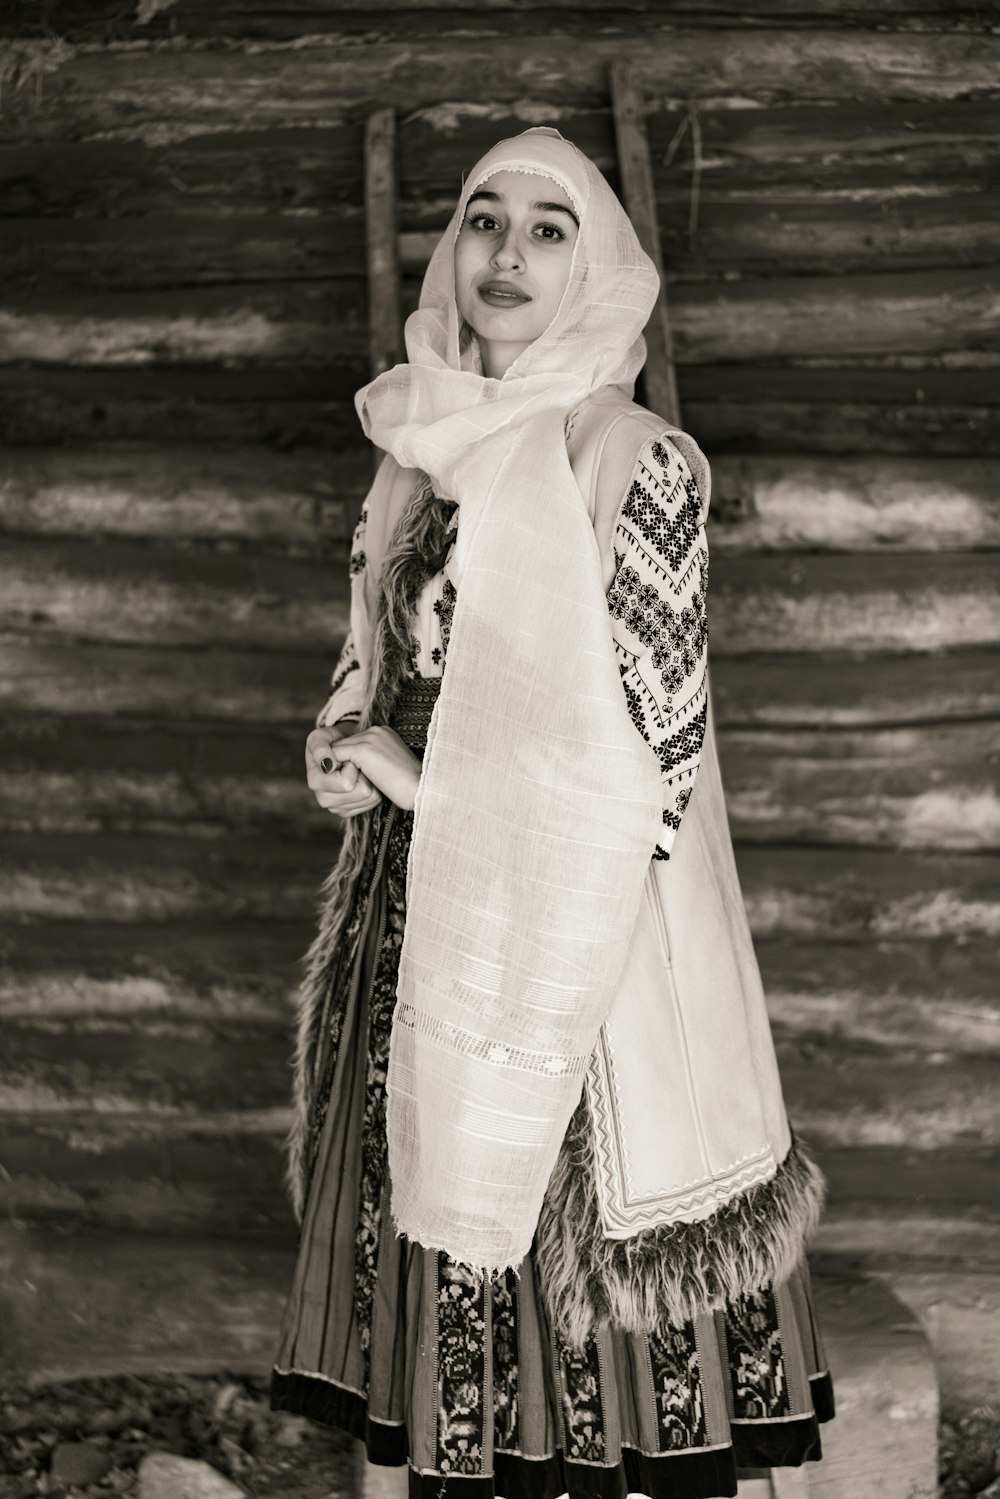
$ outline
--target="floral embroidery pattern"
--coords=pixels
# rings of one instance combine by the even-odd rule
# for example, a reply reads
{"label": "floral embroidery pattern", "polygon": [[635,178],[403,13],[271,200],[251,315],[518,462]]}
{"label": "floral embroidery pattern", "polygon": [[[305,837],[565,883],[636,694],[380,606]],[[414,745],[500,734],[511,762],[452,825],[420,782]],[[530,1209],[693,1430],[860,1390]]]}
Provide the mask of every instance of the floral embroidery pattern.
{"label": "floral embroidery pattern", "polygon": [[616,573],[607,594],[626,702],[635,728],[657,753],[662,769],[664,830],[652,857],[666,859],[691,794],[707,727],[707,611],[708,553],[697,486],[680,451],[672,443],[651,439],[642,447],[614,530],[623,547],[615,546]]}
{"label": "floral embroidery pattern", "polygon": [[367,895],[373,875],[382,835],[382,821],[386,804],[382,802],[371,810],[372,823],[371,834],[355,887],[354,903],[345,920],[330,967],[330,1001],[327,1019],[327,1049],[325,1063],[308,1128],[307,1173],[310,1178],[328,1109],[338,1057],[354,962],[357,957],[358,943],[367,908]]}
{"label": "floral embroidery pattern", "polygon": [[364,571],[367,561],[365,548],[368,513],[366,501],[362,508],[352,536],[349,572],[352,578]]}
{"label": "floral embroidery pattern", "polygon": [[566,1457],[571,1460],[602,1461],[605,1457],[605,1440],[599,1364],[596,1338],[590,1337],[581,1352],[571,1349],[557,1339],[561,1371],[562,1404],[566,1438]]}
{"label": "floral embroidery pattern", "polygon": [[485,1361],[485,1299],[489,1291],[485,1282],[477,1287],[469,1271],[453,1262],[443,1251],[438,1251],[438,1324],[439,1370],[436,1468],[444,1474],[481,1475],[483,1468]]}
{"label": "floral embroidery pattern", "polygon": [[707,643],[707,621],[705,615],[705,588],[700,586],[692,592],[690,604],[679,610],[658,593],[654,585],[643,581],[637,568],[628,563],[620,568],[609,590],[608,597],[613,617],[624,622],[627,628],[650,653],[651,664],[660,672],[661,681],[668,697],[682,686],[686,677],[693,675]]}
{"label": "floral embroidery pattern", "polygon": [[457,596],[457,591],[449,578],[443,578],[441,596],[434,602],[433,609],[439,620],[440,626],[443,653],[446,657]]}
{"label": "floral embroidery pattern", "polygon": [[[337,698],[351,674],[361,671],[353,635],[353,631],[349,628],[332,675],[328,697],[315,722],[315,727],[330,726],[340,718],[359,719],[359,711],[338,711]],[[368,510],[366,501],[362,508],[352,536],[348,577],[352,580],[363,572],[367,564],[365,547]]]}
{"label": "floral embroidery pattern", "polygon": [[[699,537],[701,504],[700,495],[686,463],[675,448],[653,440],[649,443],[650,453],[663,478],[650,467],[642,477],[631,484],[624,506],[625,513],[634,522],[650,545],[669,561],[672,572],[679,573],[686,567]],[[683,498],[678,498],[678,482],[683,487]]]}
{"label": "floral embroidery pattern", "polygon": [[494,1403],[494,1444],[497,1449],[517,1449],[519,1444],[519,1393],[518,1370],[517,1304],[516,1285],[513,1270],[508,1269],[492,1288],[493,1399]]}
{"label": "floral embroidery pattern", "polygon": [[729,1353],[730,1373],[736,1419],[768,1419],[790,1414],[791,1408],[777,1309],[773,1291],[766,1289],[738,1297],[726,1306],[725,1324]]}
{"label": "floral embroidery pattern", "polygon": [[667,1325],[661,1330],[649,1335],[649,1348],[658,1422],[660,1451],[678,1450],[707,1445],[708,1435],[704,1395],[693,1324],[688,1321],[682,1329]]}
{"label": "floral embroidery pattern", "polygon": [[387,1177],[386,1083],[391,1030],[405,920],[405,888],[407,855],[414,813],[400,809],[389,833],[384,868],[386,883],[386,919],[373,974],[368,1017],[369,1036],[364,1109],[362,1124],[362,1164],[355,1255],[355,1299],[360,1343],[366,1358],[366,1386],[382,1207],[382,1189]]}

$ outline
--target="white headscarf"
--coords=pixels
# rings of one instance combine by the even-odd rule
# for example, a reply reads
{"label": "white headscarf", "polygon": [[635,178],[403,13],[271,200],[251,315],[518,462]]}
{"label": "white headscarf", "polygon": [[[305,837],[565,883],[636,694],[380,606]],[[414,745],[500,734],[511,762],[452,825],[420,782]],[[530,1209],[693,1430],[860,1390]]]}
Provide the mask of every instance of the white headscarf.
{"label": "white headscarf", "polygon": [[[458,502],[458,532],[448,571],[458,588],[445,669],[429,730],[415,806],[406,885],[407,908],[387,1076],[388,1160],[395,1231],[489,1276],[520,1263],[530,1248],[542,1199],[625,958],[652,852],[663,825],[660,761],[630,719],[617,664],[596,536],[566,453],[563,418],[590,393],[614,383],[630,394],[646,354],[642,331],[656,300],[659,278],[610,186],[591,161],[555,130],[535,128],[496,145],[474,166],[426,272],[418,308],[405,323],[407,362],[384,372],[355,396],[365,434],[400,465],[425,471],[438,494]],[[471,192],[500,169],[542,174],[560,183],[581,222],[564,296],[548,327],[498,379],[484,377],[475,338],[462,353],[453,266],[454,245]]]}

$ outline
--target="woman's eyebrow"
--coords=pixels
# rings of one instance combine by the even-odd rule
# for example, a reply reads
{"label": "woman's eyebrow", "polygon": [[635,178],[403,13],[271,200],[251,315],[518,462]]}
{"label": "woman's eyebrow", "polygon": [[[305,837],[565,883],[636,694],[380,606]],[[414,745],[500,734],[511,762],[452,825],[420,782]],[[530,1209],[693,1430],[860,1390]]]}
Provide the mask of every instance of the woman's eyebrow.
{"label": "woman's eyebrow", "polygon": [[566,214],[573,219],[579,229],[579,221],[574,211],[568,207],[557,203],[542,201],[535,201],[529,205],[531,209],[546,212],[561,212]]}
{"label": "woman's eyebrow", "polygon": [[[530,209],[546,212],[562,212],[572,218],[579,230],[579,221],[574,211],[565,205],[546,201],[534,201],[529,205]],[[495,202],[502,202],[499,194],[489,190],[477,190],[468,200],[467,207],[479,198]]]}

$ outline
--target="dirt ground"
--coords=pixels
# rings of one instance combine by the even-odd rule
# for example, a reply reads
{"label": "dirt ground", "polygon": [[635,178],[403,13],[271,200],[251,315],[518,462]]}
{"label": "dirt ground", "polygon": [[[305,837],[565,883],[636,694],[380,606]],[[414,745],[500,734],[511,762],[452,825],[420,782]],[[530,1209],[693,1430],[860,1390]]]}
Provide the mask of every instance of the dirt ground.
{"label": "dirt ground", "polygon": [[[23,1387],[0,1389],[0,1499],[24,1499],[41,1494],[53,1499],[95,1499],[138,1494],[137,1469],[145,1454],[157,1450],[203,1460],[240,1486],[251,1499],[335,1499],[352,1494],[356,1443],[351,1437],[309,1421],[268,1409],[267,1378],[224,1373],[214,1376],[187,1376],[91,1378],[31,1391]],[[53,1456],[64,1443],[84,1443],[107,1454],[112,1463],[105,1475],[93,1482],[67,1486],[52,1477]]]}
{"label": "dirt ground", "polygon": [[[51,1499],[105,1499],[109,1496],[137,1494],[137,1466],[148,1452],[161,1450],[203,1460],[240,1486],[251,1499],[349,1499],[354,1489],[355,1442],[350,1436],[268,1408],[266,1378],[223,1373],[212,1376],[119,1377],[79,1380],[32,1391],[24,1387],[0,1387],[0,1499],[24,1499],[41,1494]],[[1000,1499],[1000,1410],[985,1406],[941,1424],[941,1499]],[[69,1486],[52,1478],[53,1455],[66,1443],[84,1443],[111,1461],[105,1476],[89,1483]]]}

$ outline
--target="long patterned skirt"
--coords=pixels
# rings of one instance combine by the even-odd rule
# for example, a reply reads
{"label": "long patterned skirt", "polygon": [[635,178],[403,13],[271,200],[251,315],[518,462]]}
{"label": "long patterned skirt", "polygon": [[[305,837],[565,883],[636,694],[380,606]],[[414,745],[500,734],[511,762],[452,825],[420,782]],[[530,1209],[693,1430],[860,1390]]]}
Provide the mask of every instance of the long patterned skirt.
{"label": "long patterned skirt", "polygon": [[388,1204],[385,1082],[405,909],[406,868],[414,815],[385,800],[372,810],[372,837],[331,971],[332,1000],[321,1084],[311,1125],[310,1175],[296,1264],[271,1380],[270,1408],[296,1412],[361,1438],[371,1463],[409,1467],[409,1499],[558,1499],[623,1499],[630,1493],[661,1499],[715,1499],[737,1493],[737,1472],[798,1465],[822,1457],[818,1424],[833,1417],[833,1397],[804,1261],[788,1280],[680,1327],[665,1325],[651,1336],[601,1331],[577,1354],[555,1336],[538,1286],[532,1252],[499,1283],[479,1286],[445,1254],[395,1235]]}

